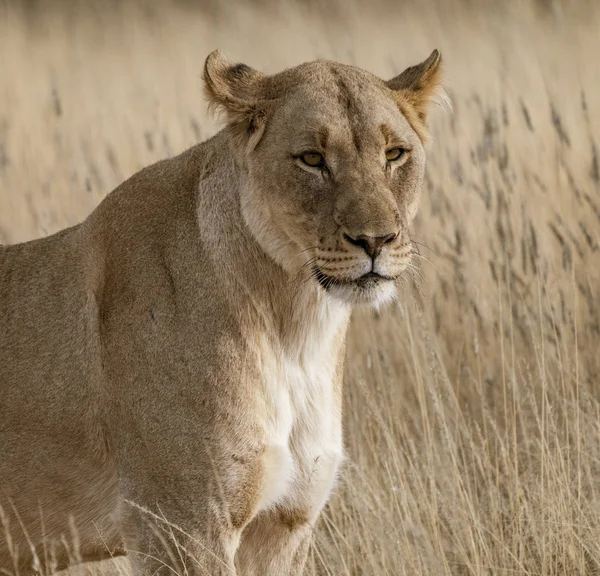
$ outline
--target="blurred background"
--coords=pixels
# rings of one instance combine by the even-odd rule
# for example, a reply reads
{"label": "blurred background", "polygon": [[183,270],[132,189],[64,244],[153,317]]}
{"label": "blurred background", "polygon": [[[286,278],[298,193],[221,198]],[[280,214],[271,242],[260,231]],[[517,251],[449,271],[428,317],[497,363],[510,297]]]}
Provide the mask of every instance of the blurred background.
{"label": "blurred background", "polygon": [[[50,234],[84,219],[112,189],[143,166],[186,149],[220,129],[202,97],[201,73],[207,53],[219,47],[231,58],[270,73],[316,58],[333,59],[365,68],[387,79],[427,57],[435,47],[442,51],[453,112],[435,110],[423,202],[413,230],[422,276],[416,286],[408,281],[400,303],[379,313],[355,314],[349,342],[345,394],[345,429],[348,458],[339,485],[316,530],[307,574],[331,575],[472,574],[600,574],[600,171],[600,4],[583,0],[479,0],[261,1],[173,0],[156,1],[0,0],[0,242],[15,243]],[[95,565],[85,571],[111,570],[115,566]]]}

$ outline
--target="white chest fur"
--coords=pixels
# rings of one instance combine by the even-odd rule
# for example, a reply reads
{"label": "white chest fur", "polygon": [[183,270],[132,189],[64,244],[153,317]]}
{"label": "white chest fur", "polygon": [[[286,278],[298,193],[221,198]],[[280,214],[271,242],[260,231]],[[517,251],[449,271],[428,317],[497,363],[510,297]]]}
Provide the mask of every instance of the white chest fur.
{"label": "white chest fur", "polygon": [[259,509],[269,508],[277,504],[305,510],[311,519],[315,519],[327,499],[335,481],[337,470],[343,458],[341,415],[341,390],[336,377],[342,346],[343,332],[346,328],[348,316],[346,310],[345,309],[325,310],[301,333],[297,341],[298,346],[291,350],[266,339],[262,343],[260,356],[263,379],[263,398],[265,414],[266,449],[263,458],[263,484]]}

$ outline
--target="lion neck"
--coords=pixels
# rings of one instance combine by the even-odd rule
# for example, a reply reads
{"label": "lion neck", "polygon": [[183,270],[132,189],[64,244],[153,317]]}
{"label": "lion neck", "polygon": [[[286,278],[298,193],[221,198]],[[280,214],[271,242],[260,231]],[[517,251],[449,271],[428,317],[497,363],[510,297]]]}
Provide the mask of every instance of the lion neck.
{"label": "lion neck", "polygon": [[292,274],[286,271],[255,244],[252,250],[238,252],[240,266],[245,264],[243,273],[236,278],[236,282],[244,294],[237,297],[245,304],[242,308],[246,310],[246,322],[254,335],[259,327],[263,335],[288,356],[308,360],[318,358],[324,353],[334,355],[341,353],[350,316],[350,307],[326,294],[316,281],[305,274]]}

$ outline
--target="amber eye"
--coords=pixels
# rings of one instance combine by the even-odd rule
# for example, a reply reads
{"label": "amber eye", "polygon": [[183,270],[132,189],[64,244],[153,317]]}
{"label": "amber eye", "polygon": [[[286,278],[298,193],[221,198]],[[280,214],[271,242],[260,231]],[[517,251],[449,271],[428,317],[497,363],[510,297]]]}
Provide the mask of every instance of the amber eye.
{"label": "amber eye", "polygon": [[300,156],[300,158],[305,165],[312,167],[319,168],[324,166],[324,159],[323,155],[317,152],[310,151],[305,153]]}
{"label": "amber eye", "polygon": [[393,148],[386,151],[386,160],[389,162],[395,161],[399,159],[405,154],[405,150],[402,148],[396,147],[398,148]]}

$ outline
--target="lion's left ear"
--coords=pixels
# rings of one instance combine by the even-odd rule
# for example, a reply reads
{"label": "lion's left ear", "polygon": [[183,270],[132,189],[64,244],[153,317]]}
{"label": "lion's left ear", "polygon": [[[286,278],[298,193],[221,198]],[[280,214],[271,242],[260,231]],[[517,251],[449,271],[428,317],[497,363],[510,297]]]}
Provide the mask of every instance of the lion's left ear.
{"label": "lion's left ear", "polygon": [[261,73],[244,64],[237,64],[231,61],[220,51],[216,50],[207,57],[204,68],[204,85],[206,97],[210,104],[216,107],[225,113],[229,125],[235,129],[236,134],[240,137],[246,136],[249,140],[257,140],[264,127],[266,111],[265,107],[266,103],[261,98],[265,76]]}
{"label": "lion's left ear", "polygon": [[435,101],[440,97],[444,99],[442,84],[442,58],[439,50],[434,50],[428,58],[419,64],[410,67],[397,76],[386,82],[387,87],[396,92],[400,100],[410,105],[417,115],[419,120],[424,124],[427,118],[427,114],[431,103]]}

